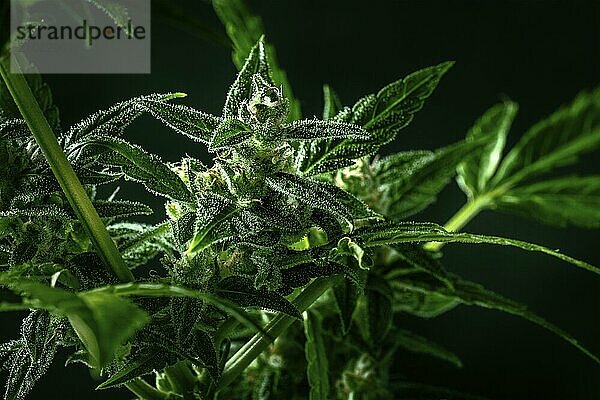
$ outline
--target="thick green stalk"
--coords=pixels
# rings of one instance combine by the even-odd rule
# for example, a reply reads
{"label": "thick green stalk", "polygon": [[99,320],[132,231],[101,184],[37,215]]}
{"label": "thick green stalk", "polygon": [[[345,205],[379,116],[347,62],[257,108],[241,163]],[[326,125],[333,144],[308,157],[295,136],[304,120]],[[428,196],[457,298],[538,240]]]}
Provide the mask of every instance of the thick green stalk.
{"label": "thick green stalk", "polygon": [[148,400],[166,400],[168,396],[164,393],[159,391],[140,378],[137,378],[126,384],[127,388],[141,399]]}
{"label": "thick green stalk", "polygon": [[[506,192],[506,190],[511,187],[505,184],[491,191],[479,194],[475,198],[471,199],[460,208],[447,222],[444,226],[445,229],[450,232],[454,232],[458,231],[462,228],[483,210],[487,208],[492,204],[494,199]],[[445,244],[438,242],[431,242],[424,245],[424,248],[431,251],[438,251]]]}
{"label": "thick green stalk", "polygon": [[174,392],[186,398],[189,397],[194,390],[195,385],[197,381],[197,377],[193,374],[186,361],[180,361],[175,365],[165,368],[165,374]]}
{"label": "thick green stalk", "polygon": [[215,343],[218,349],[223,340],[228,336],[226,335],[232,330],[238,325],[238,321],[234,318],[229,318],[222,323],[217,330],[215,334]]}
{"label": "thick green stalk", "polygon": [[[257,358],[272,342],[263,335],[256,334],[240,349],[230,358],[226,364],[224,372],[220,382],[221,389],[233,382],[253,360]],[[292,302],[301,313],[307,309],[329,288],[340,278],[336,276],[327,278],[317,278],[306,287]],[[265,328],[270,338],[276,338],[285,332],[285,331],[297,318],[279,313]]]}
{"label": "thick green stalk", "polygon": [[[91,202],[85,190],[67,159],[42,111],[26,81],[22,73],[10,73],[10,59],[6,57],[0,60],[0,72],[17,106],[45,157],[76,215],[83,225],[99,255],[121,281],[126,282],[134,281],[134,277],[124,262],[122,257]],[[14,64],[18,69],[18,65],[13,59]]]}
{"label": "thick green stalk", "polygon": [[[461,207],[448,221],[444,226],[445,229],[450,232],[455,232],[459,230],[463,227],[473,218],[488,205],[487,197],[478,197],[473,200],[470,200]],[[424,249],[431,251],[438,251],[443,245],[443,243],[437,242],[431,242],[424,245]]]}

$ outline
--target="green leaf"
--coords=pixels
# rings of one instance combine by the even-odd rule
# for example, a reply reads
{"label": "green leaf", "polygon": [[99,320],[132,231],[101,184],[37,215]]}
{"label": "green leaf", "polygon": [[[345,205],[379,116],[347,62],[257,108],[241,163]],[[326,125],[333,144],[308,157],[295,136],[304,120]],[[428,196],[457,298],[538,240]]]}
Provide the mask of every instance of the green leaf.
{"label": "green leaf", "polygon": [[4,140],[17,139],[22,139],[30,137],[31,134],[25,120],[13,118],[9,119],[3,119],[1,112],[0,114],[0,139]]}
{"label": "green leaf", "polygon": [[406,350],[417,353],[429,355],[451,363],[458,367],[462,367],[462,361],[453,353],[438,344],[418,335],[406,330],[396,328],[393,333],[393,342],[395,347],[401,347]]}
{"label": "green leaf", "polygon": [[114,21],[116,25],[122,28],[126,28],[131,18],[128,11],[127,7],[117,1],[113,0],[85,0],[87,1],[95,6],[100,10],[104,12],[108,17]]}
{"label": "green leaf", "polygon": [[251,50],[244,64],[236,78],[227,95],[223,111],[223,118],[228,119],[234,119],[239,118],[246,102],[250,100],[252,92],[253,75],[259,75],[267,82],[271,82],[269,66],[266,58],[264,40],[261,38]]}
{"label": "green leaf", "polygon": [[405,127],[412,121],[414,114],[422,108],[425,101],[437,86],[441,78],[454,63],[448,62],[420,70],[381,89],[376,95],[372,94],[361,99],[350,109],[342,110],[333,120],[349,122],[361,126],[372,135],[368,140],[358,139],[350,139],[316,142],[312,143],[309,149],[303,149],[297,157],[297,164],[300,170],[306,174],[317,174],[342,168],[352,164],[358,158],[375,153],[380,147],[394,139],[399,130]]}
{"label": "green leaf", "polygon": [[75,293],[68,292],[57,288],[52,288],[30,280],[3,277],[2,283],[23,296],[25,302],[33,309],[44,309],[56,315],[67,317],[86,348],[91,358],[91,363],[97,368],[102,368],[108,364],[114,356],[116,349],[121,345],[149,320],[146,313],[133,304],[109,293],[96,291]]}
{"label": "green leaf", "polygon": [[107,227],[113,238],[118,244],[118,248],[130,269],[145,264],[161,252],[168,252],[173,246],[171,238],[170,227],[168,223],[163,223],[156,226],[134,223],[118,223]]}
{"label": "green leaf", "polygon": [[467,134],[467,139],[475,139],[481,137],[490,137],[489,145],[482,149],[474,156],[460,164],[457,169],[458,175],[457,179],[460,186],[465,193],[471,198],[482,192],[486,191],[488,182],[494,174],[501,159],[507,136],[518,109],[517,103],[507,101],[498,104],[486,111],[483,116],[478,119]]}
{"label": "green leaf", "polygon": [[475,305],[486,308],[494,309],[518,316],[536,324],[552,332],[577,348],[596,362],[600,364],[600,360],[569,334],[536,314],[530,311],[524,306],[512,300],[506,298],[486,289],[480,285],[462,279],[458,277],[454,277],[454,289],[444,286],[432,285],[424,282],[405,279],[397,282],[397,284],[407,289],[423,293],[432,293],[449,298],[454,299],[464,304],[471,305]]}
{"label": "green leaf", "polygon": [[323,120],[327,121],[331,119],[341,111],[342,107],[341,101],[337,95],[329,85],[325,84],[323,87],[324,104],[323,109]]}
{"label": "green leaf", "polygon": [[227,119],[218,125],[213,134],[210,142],[209,151],[213,152],[215,151],[222,150],[227,147],[238,145],[248,139],[252,134],[251,128],[238,119]]}
{"label": "green leaf", "polygon": [[[215,0],[212,3],[219,18],[225,27],[228,35],[233,43],[233,60],[238,69],[242,69],[245,62],[255,45],[265,33],[261,18],[251,13],[243,0]],[[301,118],[300,102],[295,98],[286,74],[278,65],[275,49],[272,45],[265,43],[265,54],[271,69],[271,73],[273,80],[277,86],[283,87],[284,96],[288,99],[290,112],[289,117],[290,121],[297,120]]]}
{"label": "green leaf", "polygon": [[242,307],[258,307],[269,310],[281,312],[300,319],[301,315],[297,309],[286,299],[282,296],[274,292],[269,291],[265,289],[257,289],[251,280],[240,276],[230,276],[225,278],[218,284],[217,293],[220,297],[227,299]]}
{"label": "green leaf", "polygon": [[4,399],[9,400],[24,400],[35,384],[48,370],[54,358],[59,346],[59,338],[56,331],[59,327],[60,323],[45,311],[37,310],[32,312],[24,318],[21,327],[21,338],[0,345],[0,361],[5,369],[9,370]]}
{"label": "green leaf", "polygon": [[138,377],[148,373],[154,369],[154,361],[151,356],[149,356],[128,361],[126,365],[117,372],[113,374],[104,382],[97,386],[97,390],[112,388],[120,386]]}
{"label": "green leaf", "polygon": [[402,152],[384,158],[374,163],[373,170],[374,179],[378,182],[381,194],[377,203],[373,205],[375,209],[390,218],[404,218],[419,212],[435,201],[437,195],[449,182],[454,173],[457,165],[467,159],[488,141],[479,139],[459,142],[434,152],[422,151]]}
{"label": "green leaf", "polygon": [[[220,374],[217,364],[217,356],[211,336],[207,333],[196,328],[190,324],[190,329],[186,329],[185,337],[179,337],[173,330],[173,325],[155,318],[149,326],[138,334],[130,352],[126,355],[119,369],[110,376],[106,381],[99,385],[96,389],[105,389],[123,385],[135,379],[167,369],[178,364],[183,367],[180,371],[186,379],[193,377],[187,372],[188,362],[198,368],[205,368],[214,380],[219,380]],[[188,298],[180,300],[194,300]]]}
{"label": "green leaf", "polygon": [[303,312],[304,320],[304,329],[306,338],[305,347],[305,352],[307,364],[307,375],[310,388],[309,395],[309,400],[325,400],[329,399],[330,386],[329,381],[329,369],[325,344],[324,342],[321,317],[315,311],[310,310]]}
{"label": "green leaf", "polygon": [[121,169],[124,174],[131,179],[144,184],[148,190],[154,193],[185,202],[193,202],[194,197],[180,177],[165,164],[158,156],[148,153],[140,147],[129,143],[121,139],[107,136],[94,136],[86,139],[86,143],[102,146],[112,150],[111,156],[108,163]]}
{"label": "green leaf", "polygon": [[230,315],[251,330],[255,330],[269,338],[269,336],[261,326],[253,320],[251,316],[230,301],[207,293],[172,285],[147,283],[127,283],[125,284],[107,286],[89,291],[88,293],[97,294],[107,294],[121,297],[126,296],[157,297],[183,297],[199,299]]}
{"label": "green leaf", "polygon": [[492,181],[491,186],[507,185],[512,186],[528,178],[542,174],[554,168],[571,164],[576,161],[580,154],[594,150],[600,145],[600,89],[590,92],[584,92],[578,95],[571,104],[560,109],[528,130],[505,157]]}
{"label": "green leaf", "polygon": [[[54,103],[51,90],[47,84],[43,81],[41,76],[35,67],[28,62],[24,62],[24,60],[20,60],[20,64],[25,74],[24,76],[33,94],[50,126],[57,134],[61,132],[59,111]],[[15,118],[21,120],[22,116],[9,91],[4,82],[0,79],[0,115],[4,113],[6,117]]]}
{"label": "green leaf", "polygon": [[213,132],[222,121],[220,118],[194,109],[190,107],[180,104],[171,104],[161,100],[148,99],[140,103],[140,107],[162,122],[167,126],[195,141],[207,144],[211,139]]}
{"label": "green leaf", "polygon": [[392,246],[397,253],[397,257],[411,267],[416,268],[428,274],[449,286],[453,285],[448,273],[441,263],[439,259],[432,257],[430,253],[421,246],[412,244],[404,244]]}
{"label": "green leaf", "polygon": [[587,263],[565,255],[556,250],[550,249],[539,245],[517,240],[493,236],[465,233],[449,232],[439,225],[431,223],[403,222],[396,223],[385,223],[375,226],[363,229],[357,235],[359,239],[363,241],[366,247],[372,247],[405,243],[422,243],[429,242],[452,243],[481,243],[516,247],[528,251],[544,253],[600,275],[600,269]]}
{"label": "green leaf", "polygon": [[370,134],[359,126],[342,122],[311,120],[299,120],[282,126],[281,131],[282,139],[286,140],[301,141],[307,141],[327,139],[362,139],[367,140],[370,138]]}
{"label": "green leaf", "polygon": [[223,238],[217,234],[215,236],[215,230],[222,224],[228,221],[241,211],[239,207],[226,198],[217,194],[206,192],[198,195],[197,218],[195,224],[195,232],[186,252],[190,256],[202,251]]}
{"label": "green leaf", "polygon": [[425,100],[430,96],[437,86],[441,78],[452,66],[454,62],[445,62],[438,65],[420,70],[409,75],[405,78],[388,85],[378,92],[373,103],[368,101],[364,103],[353,112],[352,122],[359,123],[366,129],[383,136],[388,140],[392,139],[398,130],[410,123],[415,113],[422,108]]}
{"label": "green leaf", "polygon": [[357,243],[353,241],[348,237],[344,237],[338,241],[337,249],[335,249],[337,254],[344,256],[350,257],[354,262],[358,268],[365,270],[369,270],[373,265],[373,260],[366,254],[364,249]]}
{"label": "green leaf", "polygon": [[340,317],[340,326],[343,335],[347,335],[350,329],[354,312],[356,308],[360,289],[350,280],[346,278],[338,284],[334,286],[333,290],[336,307]]}
{"label": "green leaf", "polygon": [[83,304],[72,304],[73,309],[62,310],[68,317],[71,324],[86,347],[92,359],[92,364],[95,364],[98,368],[102,368],[113,359],[116,349],[148,321],[146,313],[128,301],[110,295],[91,293],[84,293],[77,296],[83,300]]}
{"label": "green leaf", "polygon": [[290,196],[296,200],[313,208],[322,210],[334,216],[344,224],[349,231],[353,229],[355,221],[364,219],[377,218],[377,214],[372,211],[363,203],[350,194],[330,184],[309,179],[305,179],[294,175],[283,173],[279,173],[275,176],[267,177],[266,182],[272,189],[280,193]]}
{"label": "green leaf", "polygon": [[109,201],[103,200],[94,200],[92,203],[94,207],[98,212],[99,216],[105,218],[112,218],[139,215],[148,215],[152,214],[153,210],[145,204],[126,200],[113,200]]}
{"label": "green leaf", "polygon": [[493,201],[498,210],[516,214],[526,217],[536,219],[548,224],[557,225],[563,227],[573,225],[588,228],[600,228],[600,176],[589,176],[585,177],[569,176],[535,183],[511,189]]}
{"label": "green leaf", "polygon": [[402,312],[422,318],[431,319],[443,314],[455,308],[459,303],[457,300],[434,293],[426,293],[407,290],[401,286],[399,287],[394,281],[390,284],[393,288],[394,296],[393,308],[395,312]]}
{"label": "green leaf", "polygon": [[[95,136],[108,135],[117,136],[122,134],[125,128],[146,111],[148,106],[150,110],[152,105],[156,106],[156,102],[166,102],[173,99],[187,96],[182,93],[167,93],[165,94],[153,94],[134,98],[118,103],[106,110],[99,111],[89,116],[69,129],[65,136],[65,140],[67,144],[67,149],[71,153],[75,151],[79,142],[89,136]],[[76,154],[69,154],[70,158],[78,155]]]}
{"label": "green leaf", "polygon": [[392,289],[385,279],[375,274],[368,275],[367,285],[365,290],[366,304],[366,313],[367,333],[369,341],[373,346],[379,346],[389,333],[392,327],[393,319],[392,305],[393,299],[393,293]]}

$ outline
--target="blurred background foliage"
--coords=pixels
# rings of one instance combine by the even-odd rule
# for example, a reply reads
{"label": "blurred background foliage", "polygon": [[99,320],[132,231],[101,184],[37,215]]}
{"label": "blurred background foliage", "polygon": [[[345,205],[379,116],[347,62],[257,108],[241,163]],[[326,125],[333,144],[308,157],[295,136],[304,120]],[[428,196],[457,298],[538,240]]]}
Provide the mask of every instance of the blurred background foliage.
{"label": "blurred background foliage", "polygon": [[[519,103],[520,111],[507,141],[510,147],[524,130],[584,89],[600,86],[600,3],[596,0],[497,0],[491,1],[443,0],[301,1],[249,0],[250,7],[263,18],[269,41],[275,45],[279,61],[301,102],[304,116],[321,115],[323,82],[332,85],[346,105],[416,69],[453,59],[457,62],[420,114],[383,152],[413,149],[433,149],[461,140],[476,118],[497,101],[508,98]],[[431,321],[406,316],[405,326],[441,343],[461,356],[465,366],[460,370],[437,360],[408,353],[399,354],[397,363],[408,378],[499,399],[599,399],[598,366],[555,336],[526,321],[505,314],[474,308],[460,307]],[[189,94],[186,104],[218,115],[236,70],[221,26],[208,1],[171,0],[154,2],[152,33],[152,75],[46,75],[65,127],[100,108],[104,108],[120,100],[151,92],[182,91]],[[519,301],[575,335],[596,354],[600,354],[600,325],[596,322],[600,311],[600,279],[551,258],[490,246],[445,247],[447,268]],[[597,230],[551,228],[517,217],[485,211],[467,226],[468,231],[518,238],[546,245],[597,265],[600,261]],[[52,368],[30,395],[31,400],[46,398],[46,390],[61,399],[130,398],[128,392],[90,392],[93,379],[83,367]],[[143,119],[129,129],[128,138],[174,162],[184,153],[206,158],[204,148],[173,134],[153,120]],[[438,203],[426,210],[419,218],[443,223],[463,204],[463,195],[455,184],[444,190]],[[154,222],[164,219],[161,202],[149,197],[140,186],[122,187],[123,196],[137,196],[155,208]],[[0,321],[2,341],[16,336],[20,319],[4,313]],[[584,156],[576,171],[583,174],[600,172],[600,160],[593,156]],[[182,12],[160,13],[165,4],[177,5]]]}

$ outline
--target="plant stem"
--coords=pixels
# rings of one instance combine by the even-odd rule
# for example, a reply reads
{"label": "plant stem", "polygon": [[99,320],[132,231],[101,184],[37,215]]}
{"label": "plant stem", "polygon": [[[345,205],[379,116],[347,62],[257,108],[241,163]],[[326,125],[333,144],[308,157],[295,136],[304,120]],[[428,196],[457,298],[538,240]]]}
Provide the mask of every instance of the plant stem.
{"label": "plant stem", "polygon": [[185,398],[191,393],[193,392],[196,381],[196,376],[193,375],[190,369],[185,361],[179,361],[178,363],[172,366],[165,368],[165,373],[170,384],[174,392],[181,395]]}
{"label": "plant stem", "polygon": [[141,399],[146,400],[163,400],[167,399],[166,394],[162,393],[146,382],[142,378],[137,378],[125,384],[127,388]]}
{"label": "plant stem", "polygon": [[[489,204],[489,196],[483,195],[470,200],[461,207],[448,221],[444,226],[445,229],[450,232],[454,232],[459,230],[463,227],[482,210]],[[438,251],[444,244],[440,242],[429,242],[424,245],[424,249],[431,251]]]}
{"label": "plant stem", "polygon": [[13,57],[13,64],[20,73],[10,73],[10,57],[0,58],[0,72],[13,98],[37,143],[42,151],[73,210],[84,227],[99,255],[121,281],[126,282],[134,281],[134,277],[124,262],[107,230],[93,206],[85,190],[67,159],[42,111],[18,65]]}
{"label": "plant stem", "polygon": [[[242,373],[244,369],[268,347],[271,343],[269,339],[260,334],[256,334],[240,349],[229,359],[225,366],[225,370],[220,382],[220,389],[232,383],[235,378]],[[303,312],[311,306],[324,292],[338,281],[339,277],[334,275],[334,277],[318,278],[312,282],[294,299],[293,303],[300,312]],[[296,318],[280,313],[265,327],[269,337],[276,338],[285,332],[290,325],[297,320]]]}
{"label": "plant stem", "polygon": [[215,334],[215,343],[217,348],[218,348],[229,332],[235,328],[238,324],[238,321],[234,318],[229,318],[222,323],[217,330]]}

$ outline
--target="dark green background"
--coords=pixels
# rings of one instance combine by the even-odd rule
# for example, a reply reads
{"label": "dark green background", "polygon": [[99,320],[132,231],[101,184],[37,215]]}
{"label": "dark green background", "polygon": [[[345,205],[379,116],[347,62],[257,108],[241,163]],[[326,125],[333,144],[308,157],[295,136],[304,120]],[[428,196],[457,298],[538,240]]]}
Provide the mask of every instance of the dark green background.
{"label": "dark green background", "polygon": [[[415,119],[384,152],[421,148],[431,149],[460,140],[476,117],[497,101],[508,97],[520,103],[520,111],[508,141],[512,144],[532,124],[572,98],[579,90],[600,84],[600,2],[594,1],[306,1],[251,1],[252,8],[263,16],[270,41],[276,45],[280,62],[287,72],[306,116],[320,115],[322,83],[330,83],[347,104],[414,70],[446,60],[456,60],[456,64]],[[408,379],[447,386],[497,399],[600,399],[600,367],[553,335],[525,321],[493,311],[462,306],[437,319],[427,321],[406,317],[406,326],[428,336],[457,352],[464,360],[465,368],[457,369],[438,361],[399,352],[396,364]],[[218,114],[235,73],[228,49],[193,36],[153,18],[153,74],[145,76],[48,76],[65,126],[120,99],[157,91],[183,91],[189,94],[186,104]],[[483,246],[449,246],[445,247],[447,268],[522,302],[576,336],[596,354],[600,354],[600,278],[543,255],[527,254],[514,249]],[[554,228],[507,215],[484,212],[466,227],[469,231],[514,237],[543,244],[598,265],[598,231]],[[94,383],[84,367],[61,367],[64,357],[59,357],[53,370],[40,381],[30,399],[131,398],[126,392],[93,392]],[[201,146],[178,137],[147,118],[133,126],[127,137],[172,161],[185,153],[206,156]],[[438,203],[418,218],[444,223],[465,200],[454,183],[443,192]],[[218,22],[206,2],[190,2],[189,14],[218,28]],[[585,157],[575,171],[583,173],[599,172],[598,153]],[[2,317],[4,340],[17,335],[17,323],[13,315]],[[140,188],[133,187],[122,192],[147,199]],[[157,221],[164,215],[160,202],[154,202]]]}

